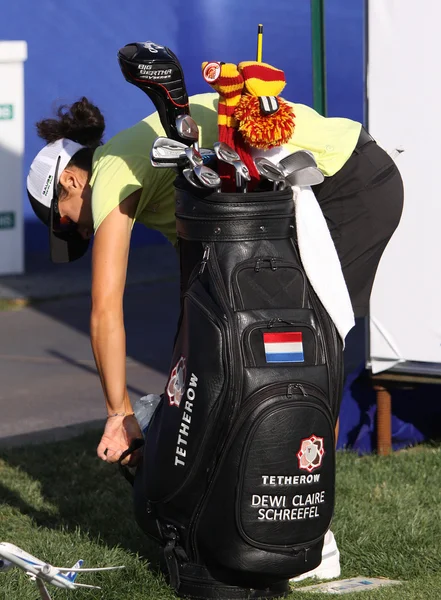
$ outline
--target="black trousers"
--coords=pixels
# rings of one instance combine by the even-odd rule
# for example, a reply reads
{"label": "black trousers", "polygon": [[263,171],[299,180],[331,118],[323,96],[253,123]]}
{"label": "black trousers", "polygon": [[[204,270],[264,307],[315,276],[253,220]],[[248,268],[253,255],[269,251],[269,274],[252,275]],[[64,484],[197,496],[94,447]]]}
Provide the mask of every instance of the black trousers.
{"label": "black trousers", "polygon": [[[323,183],[312,188],[322,209],[337,251],[356,317],[365,317],[368,312],[370,296],[377,268],[384,250],[399,223],[403,206],[403,183],[395,163],[385,151],[373,141],[369,141],[363,145],[359,144],[343,167],[333,177],[327,177]],[[185,248],[185,260],[181,262],[181,284],[184,288],[193,267],[202,258],[202,244],[181,243]]]}
{"label": "black trousers", "polygon": [[373,141],[369,141],[363,145],[359,144],[341,170],[318,186],[314,186],[313,190],[322,209],[337,251],[356,317],[363,317],[368,314],[369,300],[377,268],[384,250],[400,221],[403,205],[403,183],[398,169],[395,163],[385,151]]}

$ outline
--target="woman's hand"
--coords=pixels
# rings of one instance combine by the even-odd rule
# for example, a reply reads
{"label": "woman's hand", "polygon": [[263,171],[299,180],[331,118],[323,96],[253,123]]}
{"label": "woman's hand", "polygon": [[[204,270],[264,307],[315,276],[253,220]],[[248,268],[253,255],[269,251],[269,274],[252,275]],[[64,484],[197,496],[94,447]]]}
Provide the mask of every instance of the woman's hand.
{"label": "woman's hand", "polygon": [[[142,434],[135,416],[116,416],[108,418],[105,427],[103,435],[97,449],[98,457],[109,463],[114,463],[118,461],[121,455],[130,445],[133,440],[137,438],[142,438]],[[130,456],[125,458],[122,464],[128,464],[131,466],[138,464],[142,456],[142,450],[137,450]]]}

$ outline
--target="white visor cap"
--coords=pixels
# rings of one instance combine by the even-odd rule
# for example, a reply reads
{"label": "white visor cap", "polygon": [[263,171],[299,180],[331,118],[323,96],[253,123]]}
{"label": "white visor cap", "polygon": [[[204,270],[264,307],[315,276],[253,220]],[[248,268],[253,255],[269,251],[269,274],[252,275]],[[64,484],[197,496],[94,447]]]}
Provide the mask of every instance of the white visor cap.
{"label": "white visor cap", "polygon": [[54,183],[55,171],[58,157],[60,157],[60,161],[57,180],[74,155],[80,150],[86,147],[67,138],[63,138],[48,144],[37,154],[31,165],[27,179],[27,189],[30,195],[36,200],[49,209],[53,198],[53,193],[54,185],[58,185],[58,181]]}

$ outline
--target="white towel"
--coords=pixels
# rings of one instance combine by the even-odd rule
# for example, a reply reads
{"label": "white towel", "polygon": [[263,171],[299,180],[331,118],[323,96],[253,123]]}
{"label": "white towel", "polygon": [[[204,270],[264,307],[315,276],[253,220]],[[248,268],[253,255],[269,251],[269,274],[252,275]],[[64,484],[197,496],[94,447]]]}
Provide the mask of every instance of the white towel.
{"label": "white towel", "polygon": [[[304,187],[292,186],[295,209],[297,237],[301,260],[307,276],[312,286],[335,325],[344,345],[345,337],[355,324],[354,315],[350,298],[343,275],[339,258],[323,213],[311,187]],[[265,151],[251,148],[252,157],[263,156],[272,162],[277,163],[292,152],[286,148],[282,146]]]}
{"label": "white towel", "polygon": [[353,309],[335,246],[322,211],[311,187],[304,187],[292,186],[295,210],[297,238],[301,260],[307,276],[312,286],[335,325],[344,343],[345,337],[355,324]]}

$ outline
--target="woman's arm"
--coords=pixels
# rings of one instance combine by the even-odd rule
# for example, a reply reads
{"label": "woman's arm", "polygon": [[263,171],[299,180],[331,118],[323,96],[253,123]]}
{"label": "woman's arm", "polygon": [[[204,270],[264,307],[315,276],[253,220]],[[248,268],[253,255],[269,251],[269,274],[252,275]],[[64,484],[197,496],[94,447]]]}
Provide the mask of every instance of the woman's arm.
{"label": "woman's arm", "polygon": [[[126,345],[123,312],[123,299],[126,277],[132,225],[141,193],[141,189],[129,196],[107,216],[97,231],[94,241],[92,259],[92,304],[90,324],[91,343],[106,402],[108,416],[119,412],[122,415],[108,419],[108,424],[117,437],[121,435],[121,427],[126,413],[133,413],[126,385]],[[118,459],[120,454],[128,445],[124,435],[121,440],[114,440],[111,462]],[[109,434],[98,448],[98,455],[105,460],[110,460]],[[110,428],[106,425],[106,432]]]}

